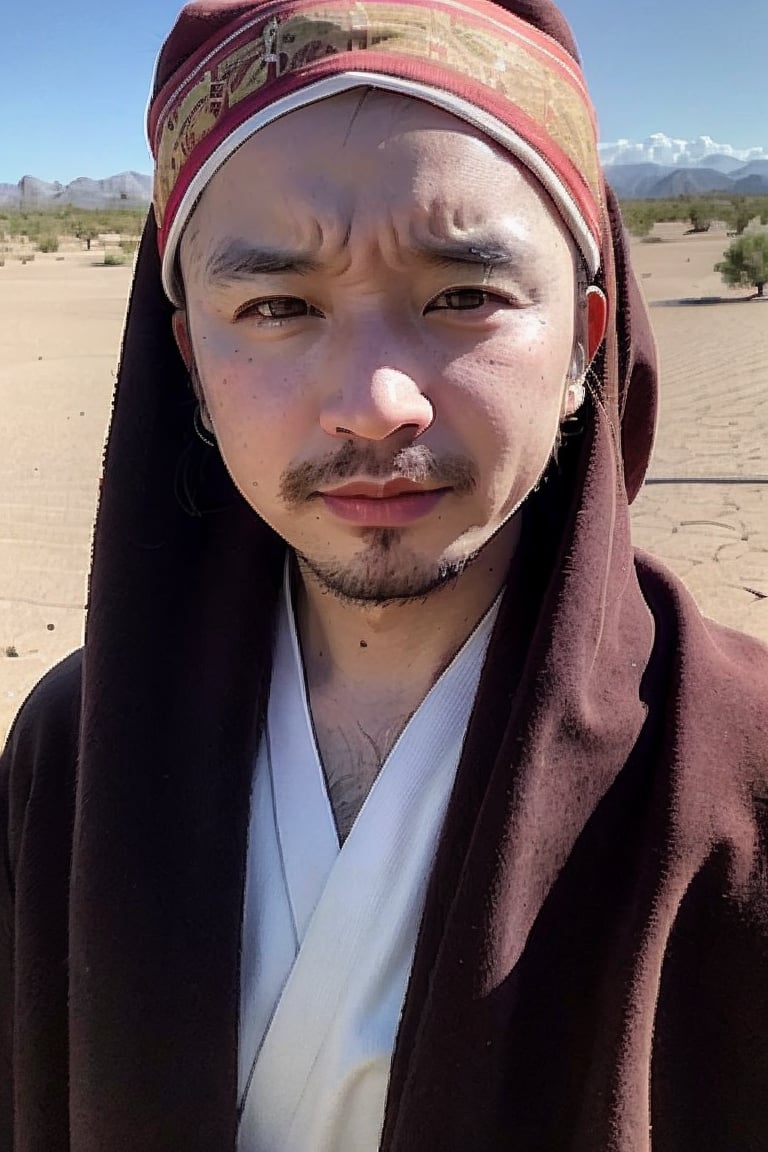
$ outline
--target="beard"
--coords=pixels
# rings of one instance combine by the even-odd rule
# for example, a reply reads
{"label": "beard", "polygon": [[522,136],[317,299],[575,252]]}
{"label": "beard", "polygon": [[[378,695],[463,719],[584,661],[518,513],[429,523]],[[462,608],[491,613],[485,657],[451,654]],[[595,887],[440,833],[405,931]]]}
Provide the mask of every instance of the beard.
{"label": "beard", "polygon": [[316,560],[300,552],[298,556],[301,563],[314,577],[322,588],[339,599],[358,605],[378,606],[424,600],[457,579],[478,556],[478,552],[452,560],[447,558],[431,561],[403,553],[399,546],[403,535],[400,529],[370,529],[366,550],[348,562]]}
{"label": "beard", "polygon": [[[464,555],[454,561],[443,557],[430,558],[414,554],[403,543],[406,534],[399,528],[374,528],[362,534],[362,550],[348,560],[330,559],[319,560],[297,551],[301,564],[327,592],[350,603],[372,606],[423,600],[459,577],[475,557]],[[399,477],[451,488],[455,495],[471,493],[477,481],[473,463],[465,457],[447,454],[438,460],[426,446],[412,444],[392,454],[389,450],[385,456],[372,445],[359,445],[350,440],[335,452],[323,458],[291,467],[281,476],[280,495],[288,509],[302,508],[328,483],[358,476],[386,479]]]}

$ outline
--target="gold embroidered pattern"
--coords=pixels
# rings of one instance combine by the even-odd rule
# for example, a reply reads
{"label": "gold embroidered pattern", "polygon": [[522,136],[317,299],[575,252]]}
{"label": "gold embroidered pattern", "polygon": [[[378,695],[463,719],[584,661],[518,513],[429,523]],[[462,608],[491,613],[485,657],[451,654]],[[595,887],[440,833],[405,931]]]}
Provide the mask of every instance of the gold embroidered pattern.
{"label": "gold embroidered pattern", "polygon": [[596,200],[600,201],[600,179],[595,133],[587,98],[530,43],[491,27],[467,22],[459,13],[389,2],[321,6],[281,20],[274,16],[245,42],[209,66],[158,127],[155,188],[155,206],[159,226],[180,173],[191,152],[217,126],[223,114],[276,79],[298,71],[322,57],[356,51],[373,51],[386,55],[412,57],[444,67],[462,78],[485,86],[519,108],[544,131],[585,178]]}

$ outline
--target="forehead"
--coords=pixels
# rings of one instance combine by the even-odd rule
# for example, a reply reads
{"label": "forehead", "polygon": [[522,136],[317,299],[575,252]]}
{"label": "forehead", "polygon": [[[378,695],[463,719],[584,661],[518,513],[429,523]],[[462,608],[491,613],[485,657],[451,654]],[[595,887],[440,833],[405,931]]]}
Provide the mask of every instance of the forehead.
{"label": "forehead", "polygon": [[524,166],[472,125],[421,100],[371,89],[357,89],[299,109],[258,131],[227,160],[209,182],[187,227],[181,254],[193,247],[200,256],[217,244],[224,233],[314,247],[369,230],[388,229],[399,236],[426,233],[447,236],[483,231],[536,244],[542,250],[572,245],[566,227],[547,193]]}

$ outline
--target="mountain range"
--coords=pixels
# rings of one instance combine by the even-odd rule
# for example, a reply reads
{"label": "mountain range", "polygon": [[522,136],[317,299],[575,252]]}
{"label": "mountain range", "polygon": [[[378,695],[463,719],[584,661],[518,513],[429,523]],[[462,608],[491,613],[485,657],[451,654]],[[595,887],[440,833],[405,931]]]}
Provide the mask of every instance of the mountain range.
{"label": "mountain range", "polygon": [[0,207],[8,207],[29,209],[71,206],[79,208],[93,208],[97,209],[138,207],[148,205],[151,199],[152,177],[132,171],[98,180],[81,177],[65,185],[58,182],[48,183],[31,176],[25,176],[16,184],[0,183]]}
{"label": "mountain range", "polygon": [[[600,144],[600,155],[610,183],[620,197],[656,199],[715,193],[752,196],[768,196],[768,148],[738,149],[703,135],[691,141],[656,132],[639,142],[624,140]],[[17,185],[0,183],[0,206],[29,208],[67,206],[100,209],[149,205],[153,179],[148,175],[131,171],[99,180],[81,177],[68,184],[44,182],[31,176],[24,176]]]}
{"label": "mountain range", "polygon": [[606,176],[619,197],[627,199],[660,199],[716,193],[749,196],[768,196],[768,159],[753,160],[727,172],[717,163],[720,157],[714,156],[701,165],[689,167],[662,165],[656,163],[618,164],[605,165]]}
{"label": "mountain range", "polygon": [[707,135],[690,141],[657,133],[638,143],[627,140],[600,144],[600,156],[610,183],[622,198],[665,198],[683,195],[701,195],[715,192],[752,196],[768,195],[768,150],[762,148],[738,149],[728,144],[720,144]]}

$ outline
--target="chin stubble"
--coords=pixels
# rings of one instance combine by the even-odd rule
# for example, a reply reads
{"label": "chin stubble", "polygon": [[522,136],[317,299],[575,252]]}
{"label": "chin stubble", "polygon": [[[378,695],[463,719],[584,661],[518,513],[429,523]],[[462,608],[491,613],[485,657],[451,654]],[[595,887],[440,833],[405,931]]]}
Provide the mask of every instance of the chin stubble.
{"label": "chin stubble", "polygon": [[398,545],[402,535],[399,529],[374,529],[369,533],[367,550],[348,566],[333,561],[321,562],[298,552],[302,565],[310,572],[325,591],[348,603],[369,606],[380,606],[424,600],[458,579],[477,558],[480,552],[452,561],[442,560],[432,567],[409,565],[407,559],[398,558]]}
{"label": "chin stubble", "polygon": [[[404,537],[403,529],[377,528],[366,530],[361,537],[363,551],[348,565],[332,559],[324,561],[298,552],[301,562],[327,592],[350,603],[376,605],[424,599],[458,578],[477,554],[454,561],[439,560],[434,563],[415,563],[401,547]],[[449,488],[457,495],[469,494],[476,488],[476,471],[471,460],[459,455],[436,456],[427,446],[412,444],[393,454],[382,455],[383,447],[349,440],[331,455],[286,469],[280,480],[280,497],[287,508],[296,510],[316,498],[319,491],[355,478],[376,480],[407,479],[417,483]]]}

